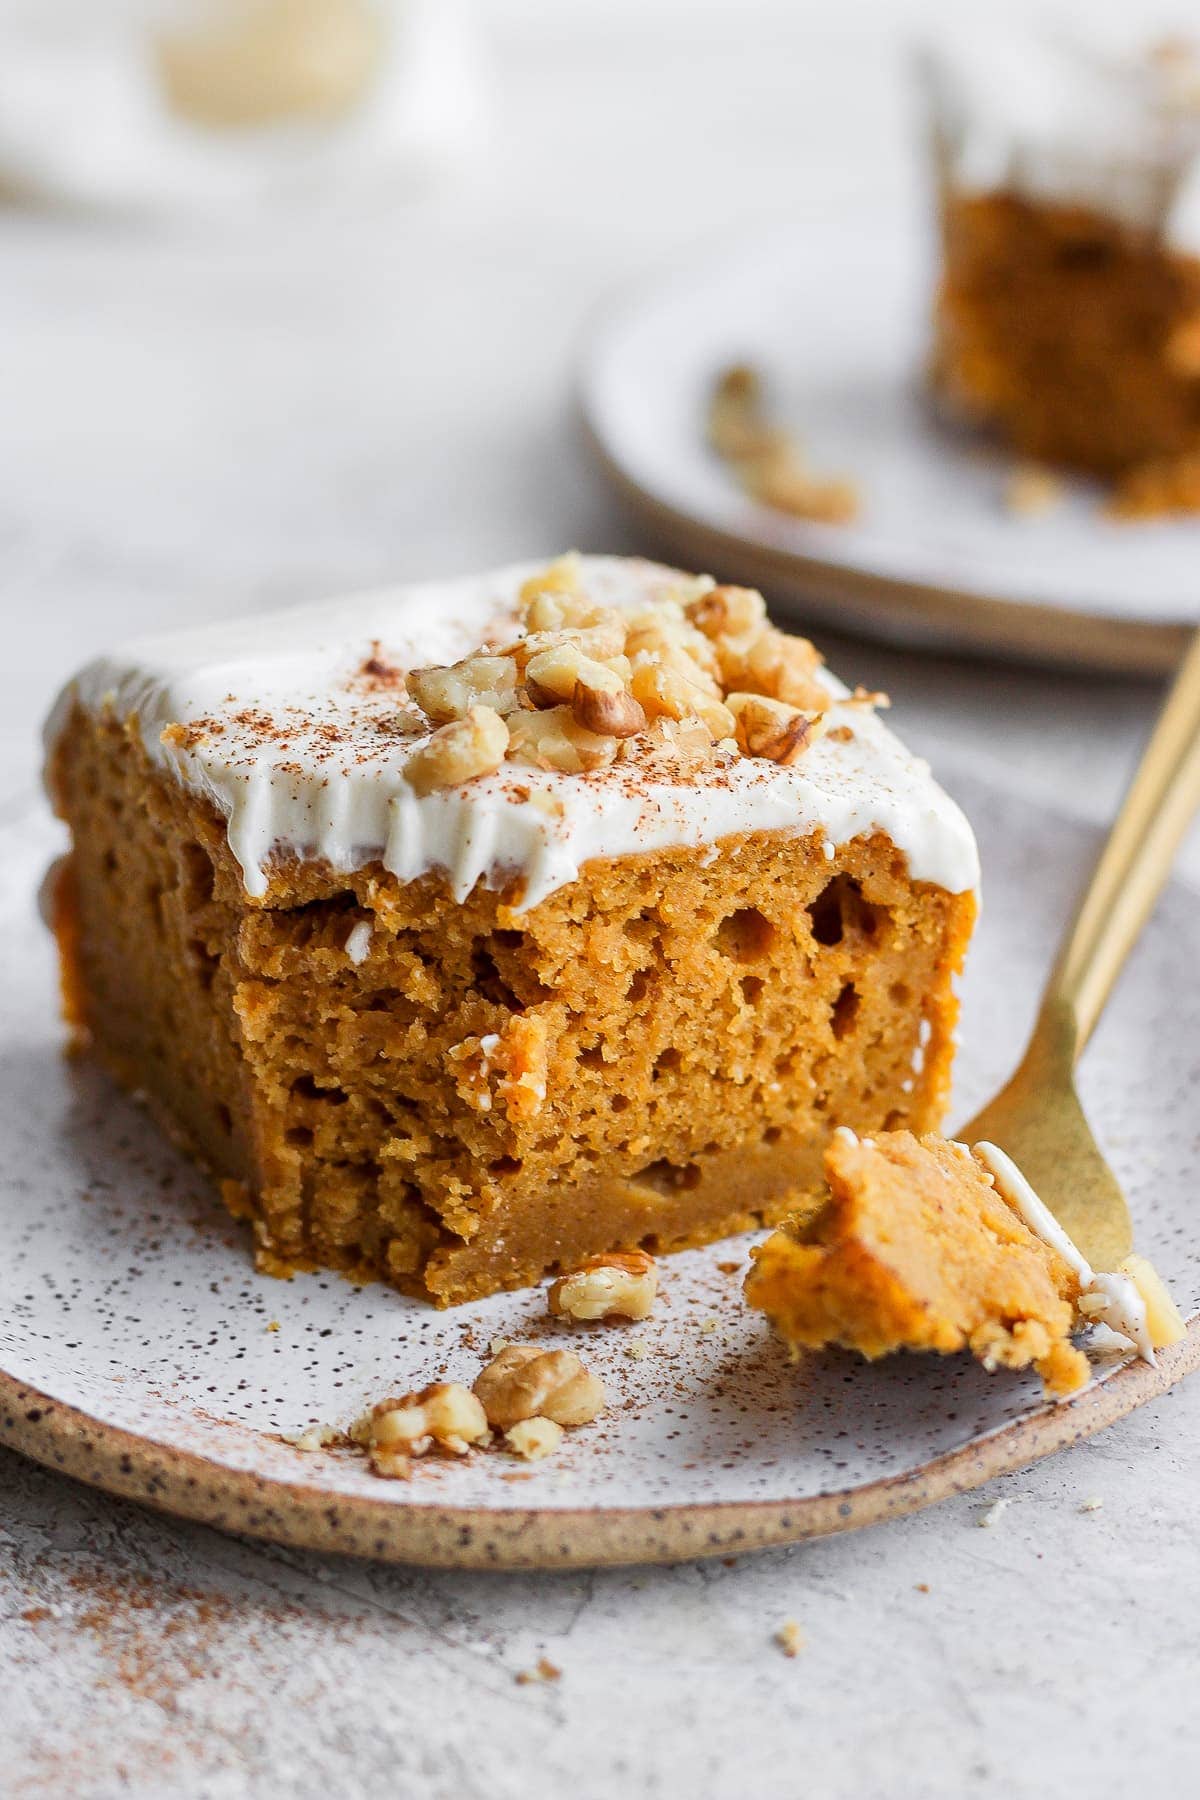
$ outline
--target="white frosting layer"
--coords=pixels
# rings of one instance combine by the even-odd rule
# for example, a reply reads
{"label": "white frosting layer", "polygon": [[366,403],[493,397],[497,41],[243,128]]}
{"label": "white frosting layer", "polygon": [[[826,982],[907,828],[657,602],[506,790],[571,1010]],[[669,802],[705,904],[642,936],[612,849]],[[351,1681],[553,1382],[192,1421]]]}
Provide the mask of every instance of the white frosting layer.
{"label": "white frosting layer", "polygon": [[1142,22],[1084,43],[1045,31],[990,30],[973,18],[968,26],[947,30],[922,51],[920,64],[937,145],[953,185],[971,190],[1006,189],[1035,198],[1082,203],[1133,225],[1156,231],[1180,249],[1200,254],[1200,62],[1183,52],[1153,54],[1155,38]]}
{"label": "white frosting layer", "polygon": [[1009,1156],[995,1145],[983,1140],[974,1146],[974,1153],[990,1173],[1002,1198],[1016,1211],[1030,1230],[1058,1253],[1078,1277],[1080,1284],[1080,1308],[1090,1323],[1102,1323],[1131,1341],[1146,1362],[1155,1362],[1145,1303],[1133,1279],[1124,1273],[1095,1273],[1076,1245]]}
{"label": "white frosting layer", "polygon": [[[88,666],[62,691],[46,729],[51,746],[76,705],[136,720],[150,756],[214,803],[228,821],[228,839],[251,897],[266,892],[268,859],[280,850],[323,859],[342,872],[379,860],[401,881],[442,870],[459,900],[479,881],[498,887],[521,875],[527,907],[574,879],[589,860],[673,847],[709,845],[735,833],[775,829],[804,834],[819,830],[832,845],[881,831],[906,855],[912,877],[958,893],[978,886],[975,840],[963,815],[880,721],[828,677],[838,697],[829,721],[852,726],[851,742],[821,737],[793,768],[731,754],[684,782],[621,764],[582,775],[542,771],[514,762],[462,786],[419,795],[405,778],[405,764],[424,738],[396,733],[397,691],[366,672],[371,656],[400,669],[455,660],[473,651],[489,631],[512,626],[520,582],[546,565],[540,561],[465,580],[387,590],[139,641]],[[590,596],[613,606],[641,605],[679,580],[675,573],[638,559],[583,558],[583,582]],[[165,727],[187,727],[164,743]]]}

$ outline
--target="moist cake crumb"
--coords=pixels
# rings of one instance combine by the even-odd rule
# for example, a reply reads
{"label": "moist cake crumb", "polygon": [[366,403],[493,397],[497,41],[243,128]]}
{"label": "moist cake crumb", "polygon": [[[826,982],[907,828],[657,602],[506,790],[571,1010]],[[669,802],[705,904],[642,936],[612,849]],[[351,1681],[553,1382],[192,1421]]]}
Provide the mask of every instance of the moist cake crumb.
{"label": "moist cake crumb", "polygon": [[1081,1282],[1069,1261],[1034,1232],[996,1190],[990,1172],[961,1145],[933,1136],[890,1131],[869,1142],[841,1129],[833,1134],[825,1155],[828,1204],[809,1224],[775,1233],[758,1251],[745,1288],[751,1305],[765,1311],[789,1344],[814,1349],[837,1343],[873,1359],[903,1349],[951,1353],[967,1349],[988,1369],[1036,1367],[1051,1393],[1066,1394],[1087,1383],[1088,1360],[1070,1341]]}

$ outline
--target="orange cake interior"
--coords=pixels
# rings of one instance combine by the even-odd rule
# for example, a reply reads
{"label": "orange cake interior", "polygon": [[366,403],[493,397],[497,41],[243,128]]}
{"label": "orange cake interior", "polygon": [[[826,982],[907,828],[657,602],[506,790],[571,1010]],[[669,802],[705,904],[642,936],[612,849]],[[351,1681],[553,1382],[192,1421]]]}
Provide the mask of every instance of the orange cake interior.
{"label": "orange cake interior", "polygon": [[1079,1274],[1053,1246],[1031,1230],[997,1189],[988,1170],[966,1147],[931,1134],[920,1138],[909,1130],[889,1131],[867,1140],[841,1129],[829,1139],[823,1163],[829,1198],[816,1216],[774,1233],[758,1251],[746,1287],[750,1304],[766,1313],[788,1343],[813,1350],[836,1344],[875,1359],[900,1350],[971,1353],[990,1368],[1036,1368],[1051,1393],[1073,1392],[1088,1380],[1088,1360],[1071,1342],[1080,1290]]}

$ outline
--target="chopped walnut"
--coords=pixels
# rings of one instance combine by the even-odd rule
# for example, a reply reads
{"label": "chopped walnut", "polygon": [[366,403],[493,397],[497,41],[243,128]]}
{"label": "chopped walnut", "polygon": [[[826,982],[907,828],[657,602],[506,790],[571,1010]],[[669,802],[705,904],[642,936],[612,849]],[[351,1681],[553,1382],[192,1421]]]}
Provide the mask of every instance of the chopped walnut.
{"label": "chopped walnut", "polygon": [[551,1418],[537,1416],[520,1420],[504,1432],[504,1445],[514,1453],[530,1461],[541,1460],[553,1454],[560,1446],[563,1436],[563,1427]]}
{"label": "chopped walnut", "polygon": [[[412,671],[408,712],[415,720],[418,705],[437,728],[408,760],[407,776],[420,795],[465,782],[509,762],[573,775],[601,769],[616,761],[668,766],[675,781],[739,754],[768,758],[789,766],[818,733],[814,720],[831,705],[832,693],[818,677],[821,659],[811,644],[770,626],[762,596],[754,589],[715,585],[708,576],[686,579],[628,612],[593,601],[582,589],[581,564],[571,556],[524,583],[521,618],[513,641],[446,666]],[[527,803],[561,815],[562,801],[530,787],[513,787]],[[487,1083],[463,1071],[472,1103],[487,1110]],[[860,694],[863,704],[881,702],[883,697]]]}
{"label": "chopped walnut", "polygon": [[332,1427],[314,1423],[300,1431],[290,1434],[284,1434],[284,1440],[298,1450],[308,1453],[316,1452],[337,1442],[338,1434]]}
{"label": "chopped walnut", "polygon": [[592,1321],[620,1317],[640,1321],[650,1315],[657,1294],[658,1276],[655,1260],[643,1251],[597,1254],[554,1282],[547,1296],[550,1313],[580,1321]]}
{"label": "chopped walnut", "polygon": [[844,478],[818,476],[809,468],[798,441],[791,433],[771,423],[765,406],[761,378],[752,367],[737,364],[721,374],[714,385],[708,415],[708,440],[715,451],[734,469],[745,491],[765,504],[806,519],[838,524],[856,518],[861,501],[855,484]]}
{"label": "chopped walnut", "polygon": [[412,1457],[403,1451],[392,1451],[381,1449],[369,1450],[369,1461],[372,1472],[377,1476],[387,1479],[407,1480],[411,1478],[412,1470]]}
{"label": "chopped walnut", "polygon": [[638,661],[633,669],[631,690],[648,719],[663,717],[679,720],[693,713],[693,701],[699,697],[699,687],[677,671],[647,657]]}
{"label": "chopped walnut", "polygon": [[471,1446],[486,1442],[490,1431],[483,1406],[474,1394],[460,1383],[437,1383],[415,1392],[381,1401],[350,1432],[352,1439],[365,1445],[376,1473],[404,1477],[399,1461],[433,1451],[457,1456],[464,1455]]}
{"label": "chopped walnut", "polygon": [[[654,761],[668,764],[676,776],[696,773],[712,763],[714,758],[714,733],[699,717],[676,721],[661,719],[654,722],[646,736]],[[731,737],[725,747],[736,754],[736,744]]]}
{"label": "chopped walnut", "polygon": [[624,649],[632,664],[648,660],[676,670],[690,682],[719,698],[721,693],[719,661],[714,644],[689,622],[682,608],[675,602],[664,602],[660,606],[634,614],[629,620]]}
{"label": "chopped walnut", "polygon": [[532,608],[543,598],[560,597],[565,598],[581,596],[581,561],[577,552],[568,552],[525,581],[519,591],[519,600],[523,607]]}
{"label": "chopped walnut", "polygon": [[817,476],[811,472],[792,444],[773,446],[767,453],[744,466],[743,483],[753,497],[777,510],[814,522],[836,524],[852,522],[858,515],[861,502],[857,485],[847,478]]}
{"label": "chopped walnut", "polygon": [[1120,476],[1103,509],[1104,515],[1116,519],[1148,519],[1178,513],[1200,513],[1200,455],[1187,452],[1134,464]]}
{"label": "chopped walnut", "polygon": [[485,706],[502,715],[518,709],[517,670],[512,658],[506,656],[478,654],[452,665],[427,667],[411,671],[407,679],[409,693],[429,719],[437,725],[466,717],[473,705]]}
{"label": "chopped walnut", "polygon": [[869,690],[858,684],[849,697],[846,704],[857,706],[864,708],[885,710],[891,707],[891,697],[885,692],[880,690]]}
{"label": "chopped walnut", "polygon": [[749,365],[734,365],[721,373],[714,385],[709,407],[707,433],[710,444],[723,457],[735,463],[761,455],[786,443],[785,434],[767,423],[763,407],[762,383],[757,371]]}
{"label": "chopped walnut", "polygon": [[737,746],[748,756],[766,759],[788,767],[798,761],[813,740],[816,733],[816,722],[810,715],[782,702],[761,695],[736,693],[729,696],[730,710],[735,714]]}
{"label": "chopped walnut", "polygon": [[690,621],[708,638],[718,640],[732,637],[737,638],[756,635],[766,624],[766,608],[762,595],[756,590],[732,586],[717,586],[700,595],[686,606],[685,611]]}
{"label": "chopped walnut", "polygon": [[705,723],[714,741],[733,734],[734,720],[726,705],[697,681],[692,680],[678,668],[645,659],[634,666],[631,687],[633,696],[642,708],[648,720],[663,717],[678,721],[697,717]]}
{"label": "chopped walnut", "polygon": [[718,643],[723,678],[727,689],[761,694],[813,712],[825,710],[832,700],[829,691],[815,676],[822,659],[811,643],[768,626],[747,638],[729,638]]}
{"label": "chopped walnut", "polygon": [[622,686],[615,692],[594,689],[581,679],[577,683],[572,696],[572,714],[578,726],[596,734],[622,740],[638,735],[646,729],[647,717],[639,702]]}
{"label": "chopped walnut", "polygon": [[577,641],[565,637],[560,641],[543,649],[528,661],[525,667],[526,688],[535,706],[544,708],[572,699],[580,683],[598,694],[614,696],[623,693],[624,683],[619,673],[584,652]]}
{"label": "chopped walnut", "polygon": [[581,591],[573,592],[557,589],[549,589],[537,593],[524,604],[522,622],[527,633],[540,634],[591,627],[608,621],[613,610],[590,600]]}
{"label": "chopped walnut", "polygon": [[418,794],[425,795],[437,789],[456,786],[499,767],[509,749],[510,737],[509,727],[496,711],[485,705],[471,705],[465,717],[440,726],[408,761],[405,771],[407,778]]}
{"label": "chopped walnut", "polygon": [[602,767],[614,759],[618,740],[589,730],[578,723],[571,706],[561,705],[545,710],[517,715],[509,724],[510,754],[514,759],[540,768],[575,773]]}
{"label": "chopped walnut", "polygon": [[1200,314],[1192,312],[1170,331],[1165,347],[1165,357],[1170,368],[1177,374],[1186,378],[1193,379],[1200,374]]}
{"label": "chopped walnut", "polygon": [[589,623],[527,632],[508,646],[505,653],[511,655],[523,671],[535,657],[548,650],[556,650],[566,643],[571,643],[583,654],[602,663],[624,653],[626,641],[626,625],[624,615],[612,608],[596,607],[590,609]]}
{"label": "chopped walnut", "polygon": [[521,1421],[541,1416],[565,1427],[589,1423],[603,1411],[607,1400],[603,1386],[571,1351],[544,1350],[535,1345],[509,1344],[479,1373],[473,1391],[483,1405],[489,1425],[506,1431]]}

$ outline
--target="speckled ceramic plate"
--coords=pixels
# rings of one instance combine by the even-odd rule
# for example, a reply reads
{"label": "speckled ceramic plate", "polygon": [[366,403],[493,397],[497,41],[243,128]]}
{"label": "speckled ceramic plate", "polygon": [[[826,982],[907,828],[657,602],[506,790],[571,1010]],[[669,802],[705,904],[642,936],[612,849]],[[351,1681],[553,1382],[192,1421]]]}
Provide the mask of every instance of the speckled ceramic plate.
{"label": "speckled ceramic plate", "polygon": [[[665,1261],[663,1302],[645,1325],[571,1330],[545,1320],[543,1296],[527,1292],[441,1313],[378,1286],[360,1290],[330,1274],[279,1282],[253,1272],[244,1233],[221,1212],[205,1184],[98,1072],[61,1059],[51,947],[36,918],[32,894],[59,837],[51,821],[33,811],[0,832],[0,1181],[0,1439],[93,1483],[211,1523],[283,1541],[429,1564],[524,1567],[674,1559],[786,1541],[898,1515],[1071,1442],[1119,1416],[1200,1362],[1200,1318],[1155,1370],[1095,1344],[1096,1381],[1072,1403],[1046,1406],[1036,1381],[984,1374],[970,1359],[900,1358],[873,1367],[840,1352],[793,1365],[739,1298],[749,1241],[738,1239]],[[1200,897],[1178,885],[1168,891],[1087,1057],[1083,1086],[1102,1137],[1129,1190],[1140,1237],[1190,1316],[1200,1303],[1200,1222],[1196,1210],[1196,1097],[1200,1087]],[[380,1395],[442,1376],[472,1378],[493,1336],[542,1337],[579,1348],[609,1386],[613,1405],[604,1420],[569,1436],[556,1459],[526,1467],[499,1453],[419,1466],[411,1483],[381,1482],[350,1452],[301,1453],[284,1438],[311,1422],[344,1424]],[[1094,834],[952,768],[944,772],[980,831],[987,885],[984,918],[968,975],[957,1111],[966,1117],[1014,1060],[1057,929],[1095,845]]]}
{"label": "speckled ceramic plate", "polygon": [[[584,349],[579,390],[585,424],[603,468],[640,524],[673,561],[757,583],[801,618],[893,640],[1113,669],[1166,670],[1176,661],[1189,627],[1200,621],[1200,591],[1195,576],[1200,520],[1119,525],[1100,516],[1098,491],[1087,482],[1065,483],[1063,504],[1043,517],[1014,517],[1002,498],[1013,459],[936,426],[919,383],[928,332],[929,256],[912,221],[866,218],[737,244],[640,292],[609,314]],[[816,467],[857,479],[865,502],[859,520],[845,527],[802,522],[751,501],[703,441],[706,398],[714,374],[736,360],[759,365],[775,391],[778,416],[798,433]]]}

